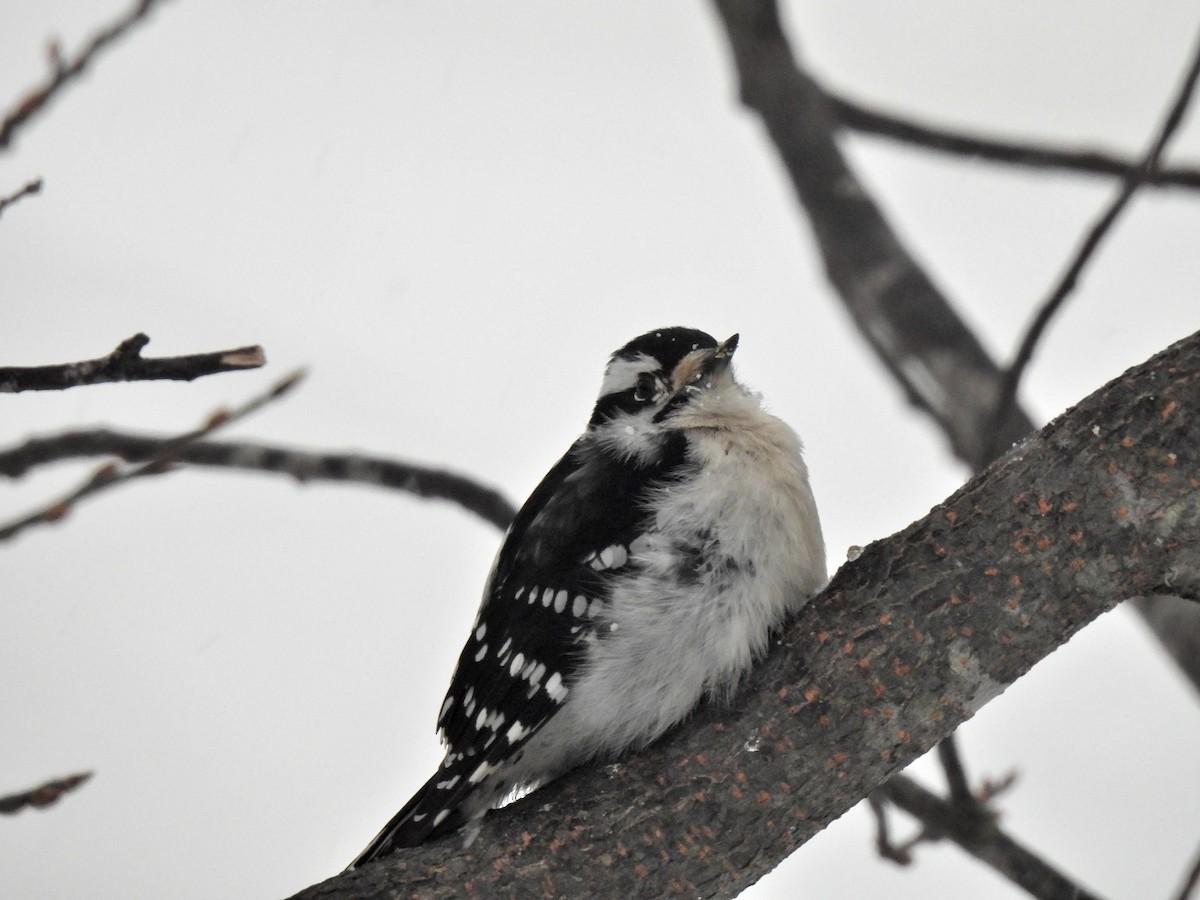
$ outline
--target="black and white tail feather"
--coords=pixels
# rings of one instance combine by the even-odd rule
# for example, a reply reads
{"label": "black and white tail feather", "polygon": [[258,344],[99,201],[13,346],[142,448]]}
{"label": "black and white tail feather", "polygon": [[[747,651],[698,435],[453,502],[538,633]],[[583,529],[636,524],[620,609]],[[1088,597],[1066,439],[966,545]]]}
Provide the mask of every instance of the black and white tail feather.
{"label": "black and white tail feather", "polygon": [[388,823],[350,868],[465,827],[470,841],[485,813],[515,793],[528,790],[583,762],[642,747],[682,720],[705,695],[728,694],[768,644],[770,633],[820,588],[826,579],[823,541],[798,437],[734,379],[730,363],[738,335],[722,343],[695,329],[665,328],[637,337],[611,356],[588,427],[532,494],[508,529],[437,722],[447,752],[439,770]]}

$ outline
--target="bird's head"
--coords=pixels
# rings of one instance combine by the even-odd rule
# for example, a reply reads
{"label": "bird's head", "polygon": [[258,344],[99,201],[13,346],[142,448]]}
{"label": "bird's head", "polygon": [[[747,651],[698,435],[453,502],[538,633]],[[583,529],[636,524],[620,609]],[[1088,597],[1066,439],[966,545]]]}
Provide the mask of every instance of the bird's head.
{"label": "bird's head", "polygon": [[728,388],[740,389],[734,380],[730,362],[739,340],[736,334],[720,344],[705,332],[689,328],[671,327],[652,331],[637,337],[611,355],[588,429],[603,446],[623,458],[646,462],[653,460],[667,433],[690,411],[703,406],[707,398]]}

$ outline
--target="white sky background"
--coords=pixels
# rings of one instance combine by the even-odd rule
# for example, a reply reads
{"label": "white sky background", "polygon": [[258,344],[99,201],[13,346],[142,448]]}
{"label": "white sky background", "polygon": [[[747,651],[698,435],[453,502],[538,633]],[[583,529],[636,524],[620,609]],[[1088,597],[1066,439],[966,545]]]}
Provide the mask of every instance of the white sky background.
{"label": "white sky background", "polygon": [[[832,558],[904,526],[952,491],[965,474],[932,427],[908,409],[833,300],[773,151],[737,98],[724,43],[708,5],[679,3],[173,3],[106,55],[0,158],[0,194],[42,175],[45,192],[8,209],[0,222],[0,361],[29,365],[96,357],[141,330],[155,356],[263,343],[269,369],[181,383],[111,385],[2,399],[0,441],[99,423],[160,432],[191,428],[217,406],[241,401],[300,364],[312,371],[302,390],[230,432],[276,442],[443,462],[523,499],[584,425],[608,352],[648,328],[677,323],[742,337],[738,370],[804,438]],[[337,872],[437,766],[434,720],[500,535],[456,508],[355,486],[298,486],[274,476],[186,471],[125,487],[0,549],[0,794],[86,768],[97,778],[54,808],[0,820],[0,878],[9,897],[276,897]],[[1089,627],[960,731],[972,775],[1021,774],[1000,805],[1011,833],[1108,897],[1168,897],[1200,843],[1200,724],[1195,694],[1123,609]],[[1001,133],[1141,150],[1171,97],[1200,21],[1194,3],[912,1],[904,4],[793,3],[787,20],[798,48],[827,83],[881,105]],[[909,242],[997,355],[1006,357],[1082,232],[1116,187],[1105,181],[1013,171],[861,139],[848,142],[853,159]],[[1039,419],[1050,417],[1199,325],[1200,196],[1147,191],[1135,202],[1040,349],[1022,396]],[[908,871],[875,859],[870,816],[856,808],[745,895],[754,898],[1024,896],[952,846],[924,846]],[[65,0],[9,7],[0,18],[0,108],[42,77],[46,37],[59,35],[68,51],[127,6],[116,0]],[[74,485],[94,465],[58,467],[0,489],[3,520]],[[1200,160],[1195,113],[1170,155]],[[940,788],[939,772],[925,760],[916,772]]]}

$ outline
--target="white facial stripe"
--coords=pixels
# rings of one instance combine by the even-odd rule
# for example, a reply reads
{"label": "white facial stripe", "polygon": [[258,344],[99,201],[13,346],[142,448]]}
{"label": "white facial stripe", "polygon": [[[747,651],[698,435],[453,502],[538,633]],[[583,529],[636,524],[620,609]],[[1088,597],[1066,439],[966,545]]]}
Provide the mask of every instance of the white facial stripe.
{"label": "white facial stripe", "polygon": [[617,359],[612,361],[607,368],[601,387],[600,396],[605,396],[627,390],[635,386],[639,375],[649,372],[657,371],[660,367],[658,362],[645,354],[639,354],[633,359]]}

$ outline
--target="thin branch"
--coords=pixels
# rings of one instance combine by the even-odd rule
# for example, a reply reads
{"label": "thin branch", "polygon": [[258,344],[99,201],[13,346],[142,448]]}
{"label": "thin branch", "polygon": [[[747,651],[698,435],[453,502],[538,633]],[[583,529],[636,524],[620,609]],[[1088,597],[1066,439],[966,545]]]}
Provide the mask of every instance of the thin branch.
{"label": "thin branch", "polygon": [[927,838],[927,833],[923,828],[915,836],[900,844],[896,844],[891,837],[886,794],[880,789],[875,789],[867,798],[867,802],[875,817],[876,823],[876,849],[879,856],[902,866],[912,865],[913,860],[911,849]]}
{"label": "thin branch", "polygon": [[[1015,397],[1023,374],[1045,329],[1073,290],[1080,276],[1098,248],[1134,195],[1156,169],[1164,149],[1177,130],[1190,103],[1200,72],[1200,40],[1198,40],[1191,62],[1169,110],[1149,148],[1134,170],[1129,173],[1121,189],[1098,220],[1092,225],[1060,280],[1038,311],[1023,339],[1013,361],[1005,371],[996,403],[993,432],[999,430],[1000,424],[1006,421],[1015,405]],[[993,444],[998,448],[1008,446],[998,441]]]}
{"label": "thin branch", "polygon": [[2,217],[4,210],[9,206],[14,204],[27,196],[36,194],[40,192],[43,186],[43,180],[39,178],[25,184],[24,186],[14,193],[6,196],[0,196],[0,217]]}
{"label": "thin branch", "polygon": [[[421,497],[451,501],[500,529],[507,528],[517,510],[500,492],[467,476],[397,460],[352,453],[318,452],[246,442],[196,440],[172,451],[172,460],[194,466],[262,471],[285,474],[301,482],[320,481],[351,482],[374,485],[407,492]],[[160,435],[138,435],[106,429],[99,429],[32,438],[17,446],[0,451],[0,475],[18,479],[37,466],[61,460],[101,456],[116,456],[128,462],[143,462],[158,457],[167,438]]]}
{"label": "thin branch", "polygon": [[954,735],[939,744],[937,749],[939,758],[946,778],[951,802],[957,806],[964,807],[979,806],[971,791],[962,761],[959,755]]}
{"label": "thin branch", "polygon": [[31,367],[0,367],[0,393],[13,393],[31,390],[61,390],[78,386],[112,382],[155,380],[191,380],[213,374],[257,368],[266,364],[265,354],[261,346],[255,345],[220,351],[172,357],[144,358],[139,353],[151,341],[147,335],[139,333],[123,341],[112,353],[100,358],[80,362]]}
{"label": "thin branch", "polygon": [[95,33],[82,49],[72,59],[61,59],[55,51],[51,53],[52,70],[49,78],[42,84],[29,90],[4,117],[0,125],[0,150],[7,148],[20,128],[34,115],[44,110],[50,101],[67,85],[79,77],[100,52],[116,41],[146,17],[159,0],[139,0],[129,11],[106,27]]}
{"label": "thin branch", "polygon": [[901,773],[879,788],[878,792],[901,809],[911,814],[923,824],[922,839],[948,838],[973,855],[1040,900],[1095,900],[1096,895],[1084,889],[1059,872],[1046,861],[1004,833],[980,806],[976,812],[938,797]]}
{"label": "thin branch", "polygon": [[1176,900],[1189,900],[1198,885],[1200,885],[1200,852],[1198,852],[1195,860],[1190,870],[1186,875],[1179,891],[1176,896]]}
{"label": "thin branch", "polygon": [[93,773],[89,771],[75,774],[48,782],[32,789],[0,798],[0,814],[14,814],[26,808],[43,808],[54,804],[65,794],[76,789],[92,777]]}
{"label": "thin branch", "polygon": [[[1136,170],[1137,162],[1097,150],[1083,149],[1067,149],[1046,144],[1016,141],[968,133],[944,127],[931,126],[864,106],[843,96],[826,90],[826,98],[840,125],[855,131],[954,155],[1033,168],[1127,178]],[[1200,168],[1181,167],[1157,169],[1147,175],[1146,185],[1200,189]]]}
{"label": "thin branch", "polygon": [[66,516],[79,501],[133,479],[165,472],[174,461],[177,453],[189,444],[225,426],[242,419],[289,392],[303,378],[303,373],[298,371],[289,375],[265,392],[253,398],[234,410],[217,412],[202,426],[161,443],[156,453],[147,461],[139,465],[121,468],[114,464],[104,465],[75,490],[55,502],[8,524],[0,527],[0,541],[10,539],[30,527],[59,521]]}

